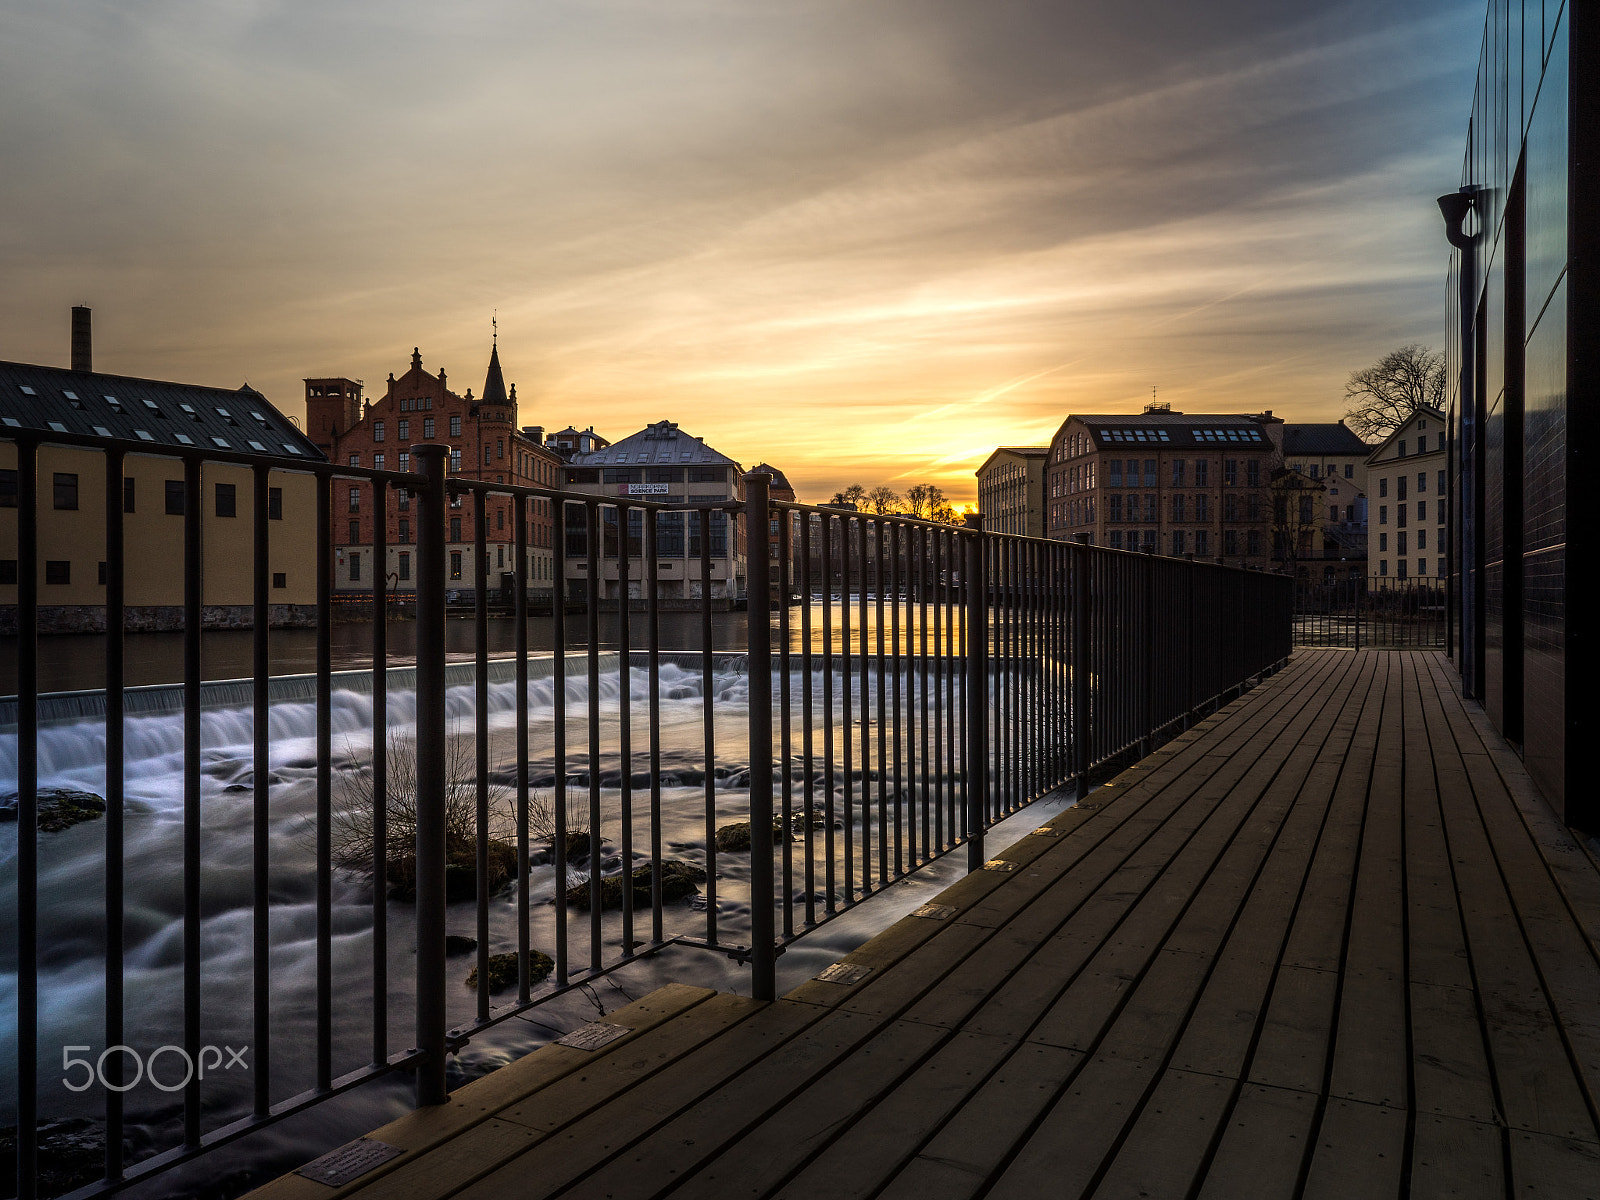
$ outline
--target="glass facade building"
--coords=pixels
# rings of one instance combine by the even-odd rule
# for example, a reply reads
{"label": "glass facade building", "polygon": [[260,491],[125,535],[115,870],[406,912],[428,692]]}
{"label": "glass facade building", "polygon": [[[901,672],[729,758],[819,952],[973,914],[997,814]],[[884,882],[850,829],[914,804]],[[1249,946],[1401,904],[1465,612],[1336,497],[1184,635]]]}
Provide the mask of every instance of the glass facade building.
{"label": "glass facade building", "polygon": [[1568,481],[1595,440],[1588,427],[1600,374],[1600,300],[1591,250],[1600,250],[1600,231],[1586,214],[1595,204],[1596,113],[1585,69],[1598,47],[1595,6],[1559,0],[1490,0],[1459,192],[1439,199],[1452,245],[1448,321],[1452,623],[1451,648],[1467,695],[1480,701],[1495,726],[1523,755],[1528,771],[1573,827],[1600,832],[1600,804],[1573,757],[1583,744],[1576,727],[1591,654],[1587,632],[1568,620],[1568,571],[1583,560],[1588,528],[1569,522]]}

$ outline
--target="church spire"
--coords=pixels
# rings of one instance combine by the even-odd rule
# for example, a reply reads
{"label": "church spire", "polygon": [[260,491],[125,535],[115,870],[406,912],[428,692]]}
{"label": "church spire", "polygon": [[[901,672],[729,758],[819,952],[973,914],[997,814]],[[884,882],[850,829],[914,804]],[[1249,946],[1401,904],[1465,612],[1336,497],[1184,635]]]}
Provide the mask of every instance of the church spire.
{"label": "church spire", "polygon": [[480,403],[508,403],[507,392],[498,355],[496,328],[487,375]]}

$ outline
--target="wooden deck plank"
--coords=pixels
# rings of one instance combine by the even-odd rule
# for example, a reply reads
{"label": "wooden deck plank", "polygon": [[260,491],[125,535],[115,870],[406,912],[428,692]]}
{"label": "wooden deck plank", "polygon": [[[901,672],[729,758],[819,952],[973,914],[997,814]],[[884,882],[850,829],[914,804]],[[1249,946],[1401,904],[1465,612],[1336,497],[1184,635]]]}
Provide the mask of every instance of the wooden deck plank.
{"label": "wooden deck plank", "polygon": [[1437,654],[1321,652],[1297,655],[1291,666],[1050,822],[1063,836],[1026,838],[999,852],[1020,870],[971,874],[936,898],[959,908],[947,922],[907,917],[845,958],[874,969],[848,988],[810,980],[774,1004],[682,990],[635,1004],[627,1042],[594,1054],[549,1047],[433,1109],[387,1126],[406,1154],[342,1192],[284,1179],[261,1193],[280,1200],[365,1194],[413,1197],[883,1197],[918,1200],[1023,1194],[1118,1197],[1574,1196],[1600,1194],[1600,1153],[1590,1063],[1600,1059],[1600,874],[1537,797],[1509,752],[1455,696]]}

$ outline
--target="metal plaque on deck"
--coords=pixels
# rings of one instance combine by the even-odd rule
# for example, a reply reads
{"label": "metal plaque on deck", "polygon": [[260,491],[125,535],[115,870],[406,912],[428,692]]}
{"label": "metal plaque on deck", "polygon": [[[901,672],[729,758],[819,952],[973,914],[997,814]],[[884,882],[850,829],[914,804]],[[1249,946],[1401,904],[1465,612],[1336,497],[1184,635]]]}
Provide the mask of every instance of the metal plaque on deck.
{"label": "metal plaque on deck", "polygon": [[983,869],[989,871],[1006,872],[1013,871],[1017,869],[1018,864],[1003,860],[996,859],[988,861],[984,863]]}
{"label": "metal plaque on deck", "polygon": [[314,1181],[336,1188],[352,1181],[402,1153],[402,1149],[368,1138],[362,1138],[338,1148],[299,1168],[296,1173]]}
{"label": "metal plaque on deck", "polygon": [[915,910],[912,915],[919,917],[937,920],[945,920],[952,916],[958,911],[955,906],[930,902],[924,904]]}
{"label": "metal plaque on deck", "polygon": [[596,1050],[631,1032],[628,1028],[604,1022],[593,1022],[570,1032],[558,1040],[556,1044],[586,1050]]}
{"label": "metal plaque on deck", "polygon": [[871,967],[858,964],[834,963],[814,977],[816,980],[844,985],[851,985],[866,977],[872,971]]}

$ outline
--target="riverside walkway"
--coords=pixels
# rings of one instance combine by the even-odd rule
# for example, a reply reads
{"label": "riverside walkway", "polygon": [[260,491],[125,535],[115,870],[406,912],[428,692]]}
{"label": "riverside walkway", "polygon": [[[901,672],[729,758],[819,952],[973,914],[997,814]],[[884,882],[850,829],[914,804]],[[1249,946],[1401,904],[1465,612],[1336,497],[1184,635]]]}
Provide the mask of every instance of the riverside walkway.
{"label": "riverside walkway", "polygon": [[622,1033],[598,1049],[550,1045],[370,1135],[402,1153],[339,1189],[290,1174],[254,1193],[262,1200],[405,1197],[971,1197],[1575,1197],[1600,1195],[1600,871],[1533,789],[1516,758],[1457,693],[1449,665],[1434,652],[1299,652],[1289,666],[995,858],[1012,866],[973,873],[845,958],[837,981],[810,980],[773,1003],[672,985],[603,1018]]}

